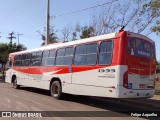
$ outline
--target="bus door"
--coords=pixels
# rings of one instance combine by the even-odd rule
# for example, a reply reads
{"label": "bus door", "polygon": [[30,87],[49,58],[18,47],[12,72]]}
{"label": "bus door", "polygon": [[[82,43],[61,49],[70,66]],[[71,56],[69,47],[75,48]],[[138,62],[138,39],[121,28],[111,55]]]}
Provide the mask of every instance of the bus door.
{"label": "bus door", "polygon": [[149,42],[148,41],[137,38],[131,38],[129,39],[128,50],[129,51],[128,58],[128,88],[131,89],[153,89],[154,87],[154,76],[155,72],[154,67],[155,65],[154,48],[155,50],[154,45],[153,45]]}
{"label": "bus door", "polygon": [[12,63],[12,59],[13,58],[9,57],[6,68],[6,71],[5,82],[10,83],[11,83],[12,73],[12,68],[11,70]]}

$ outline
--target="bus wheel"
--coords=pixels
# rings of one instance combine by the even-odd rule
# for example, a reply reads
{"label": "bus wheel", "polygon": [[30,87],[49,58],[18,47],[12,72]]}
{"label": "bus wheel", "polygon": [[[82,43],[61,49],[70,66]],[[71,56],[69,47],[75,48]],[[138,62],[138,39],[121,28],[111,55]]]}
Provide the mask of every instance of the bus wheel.
{"label": "bus wheel", "polygon": [[15,78],[15,80],[13,82],[13,87],[16,89],[20,88],[20,85],[17,84],[17,78]]}
{"label": "bus wheel", "polygon": [[59,81],[55,81],[51,84],[50,93],[51,91],[51,96],[56,99],[60,99],[62,96],[62,89],[61,85]]}

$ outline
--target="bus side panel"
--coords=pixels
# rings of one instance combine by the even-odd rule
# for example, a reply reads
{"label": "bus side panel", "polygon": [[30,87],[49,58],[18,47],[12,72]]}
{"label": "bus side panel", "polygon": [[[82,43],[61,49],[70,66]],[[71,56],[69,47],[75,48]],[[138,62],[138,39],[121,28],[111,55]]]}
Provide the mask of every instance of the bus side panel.
{"label": "bus side panel", "polygon": [[[90,69],[87,67],[75,67],[74,65],[74,71],[79,69],[79,72],[74,72],[72,78],[73,84],[75,84],[75,89],[74,94],[83,95],[95,96],[110,97],[116,97],[117,87],[117,80],[118,82],[117,71],[119,70],[119,66],[115,66],[101,67],[93,69],[93,68],[89,70],[84,70],[86,69]],[[83,71],[80,71],[81,70]]]}

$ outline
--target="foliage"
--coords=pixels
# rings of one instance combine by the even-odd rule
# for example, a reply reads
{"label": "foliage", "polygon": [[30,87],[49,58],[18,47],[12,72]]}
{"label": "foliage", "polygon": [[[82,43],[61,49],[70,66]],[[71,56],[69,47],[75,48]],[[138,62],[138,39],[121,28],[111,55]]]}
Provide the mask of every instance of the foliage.
{"label": "foliage", "polygon": [[61,35],[62,33],[64,41],[66,38],[68,42],[69,38],[70,40],[74,40],[84,38],[100,35],[109,33],[114,32],[120,30],[125,25],[124,30],[127,31],[138,33],[145,35],[149,35],[152,32],[156,32],[158,35],[160,32],[160,21],[157,20],[160,19],[160,0],[117,0],[116,2],[112,2],[107,5],[104,6],[99,9],[96,8],[96,9],[92,11],[90,20],[88,24],[87,25],[83,25],[77,24],[73,27],[66,27],[61,31]]}
{"label": "foliage", "polygon": [[[49,43],[47,44],[57,43],[58,42],[57,38],[58,39],[56,34],[56,30],[55,32],[54,27],[51,27],[49,37]],[[43,46],[45,45],[46,36],[45,33],[42,33],[38,31],[39,35],[40,34],[43,41],[44,42],[40,45]]]}
{"label": "foliage", "polygon": [[[159,19],[160,13],[160,0],[151,0],[146,4],[144,4],[143,9],[144,10],[146,11],[150,11],[151,12],[151,16],[154,17],[158,17]],[[158,36],[159,34],[160,36],[160,20],[158,19],[154,26],[151,28],[152,32],[156,32]]]}
{"label": "foliage", "polygon": [[17,45],[15,42],[14,44],[8,43],[0,43],[0,60],[6,61],[8,59],[8,55],[13,52],[16,52],[26,50],[26,47],[24,45],[20,44]]}
{"label": "foliage", "polygon": [[73,37],[72,38],[73,40],[80,39],[88,38],[94,36],[94,30],[92,26],[87,26],[81,27],[78,23],[75,27],[74,31],[72,33]]}
{"label": "foliage", "polygon": [[159,17],[159,7],[154,8],[152,7],[154,6],[149,4],[154,3],[149,0],[125,0],[122,2],[120,0],[117,2],[112,3],[109,5],[104,7],[99,11],[95,11],[92,16],[90,24],[94,29],[95,33],[93,34],[98,35],[99,35],[117,31],[118,30],[123,26],[125,26],[125,30],[137,33],[141,33],[142,34],[147,35],[150,33],[150,29],[151,29],[153,25]]}

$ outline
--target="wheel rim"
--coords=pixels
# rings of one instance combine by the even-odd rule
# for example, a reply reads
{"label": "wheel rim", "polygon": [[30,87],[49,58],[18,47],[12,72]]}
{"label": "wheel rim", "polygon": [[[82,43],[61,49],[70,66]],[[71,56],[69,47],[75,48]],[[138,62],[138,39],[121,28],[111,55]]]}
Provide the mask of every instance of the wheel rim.
{"label": "wheel rim", "polygon": [[60,92],[59,89],[59,85],[55,84],[54,85],[52,90],[53,92],[53,96],[57,97],[57,95],[58,97]]}

